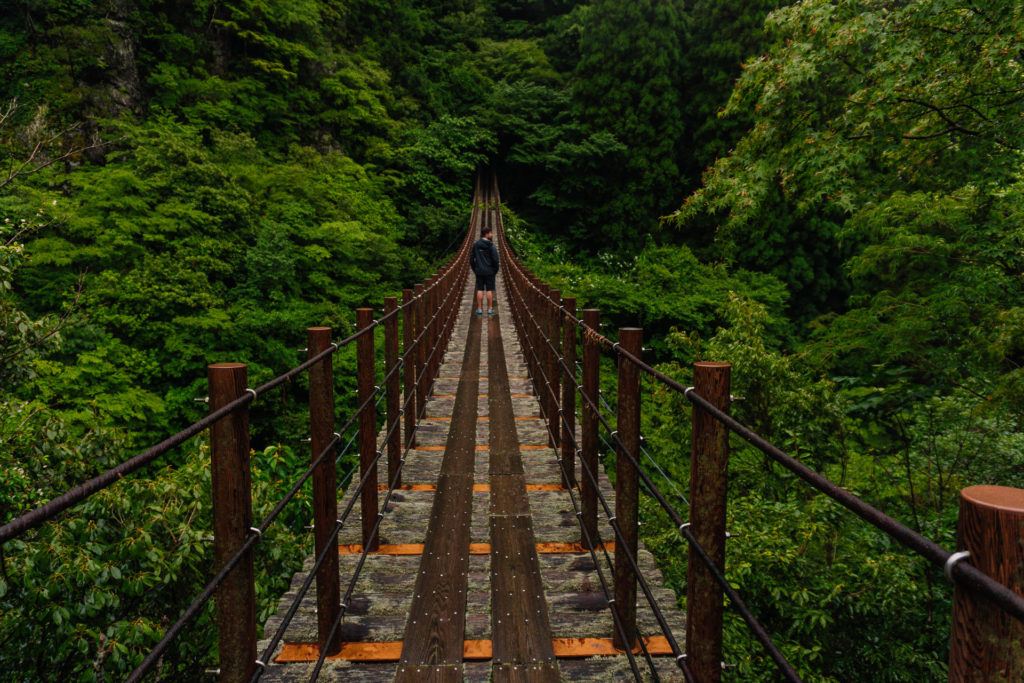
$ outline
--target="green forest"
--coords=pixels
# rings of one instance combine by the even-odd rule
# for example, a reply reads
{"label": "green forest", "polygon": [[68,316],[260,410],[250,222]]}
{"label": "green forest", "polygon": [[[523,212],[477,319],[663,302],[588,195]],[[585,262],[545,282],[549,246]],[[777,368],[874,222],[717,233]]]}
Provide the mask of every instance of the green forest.
{"label": "green forest", "polygon": [[[6,0],[0,22],[0,522],[7,522],[204,415],[208,362],[245,361],[253,385],[297,364],[311,324],[351,332],[357,306],[375,306],[429,275],[465,236],[476,170],[490,166],[500,179],[508,235],[526,265],[583,307],[599,307],[609,329],[643,326],[648,360],[685,383],[695,359],[732,362],[735,416],[808,465],[946,548],[954,548],[959,489],[977,483],[1024,487],[1024,5],[1008,0],[253,0]],[[200,438],[0,550],[0,679],[14,681],[119,681],[136,666],[207,580],[212,567],[208,443]],[[952,589],[942,573],[818,494],[737,438],[730,466],[728,575],[806,682],[946,680]],[[253,499],[257,518],[279,499],[309,458],[301,381],[253,408]],[[312,547],[305,493],[257,556],[258,621],[265,621]],[[650,451],[675,482],[689,482],[689,405],[645,379],[643,429]],[[217,660],[212,607],[176,643],[162,665],[165,680],[198,680]],[[651,500],[644,498],[642,535],[685,608],[686,548]],[[727,681],[776,681],[772,663],[738,616],[726,613]],[[354,404],[354,352],[335,359],[340,409]]]}

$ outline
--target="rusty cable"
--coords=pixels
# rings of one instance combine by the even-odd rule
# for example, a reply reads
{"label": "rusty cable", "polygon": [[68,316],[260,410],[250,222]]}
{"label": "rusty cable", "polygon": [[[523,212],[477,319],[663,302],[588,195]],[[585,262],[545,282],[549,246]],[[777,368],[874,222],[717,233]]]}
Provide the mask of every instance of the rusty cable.
{"label": "rusty cable", "polygon": [[[622,532],[600,488],[599,480],[581,458],[581,465],[591,481],[606,513],[608,524],[612,529],[617,541],[616,551],[622,551],[636,577],[657,621],[675,656],[677,665],[688,675],[688,679],[693,678],[682,651],[647,582],[640,569],[636,558],[630,549],[626,546]],[[570,438],[574,451],[579,452],[579,447],[574,435],[566,428],[566,433]],[[546,386],[550,384],[543,367],[539,367],[539,372]],[[565,464],[560,457],[556,456],[567,482],[568,480]],[[539,361],[536,350],[531,344],[527,344],[535,361]],[[560,426],[568,428],[568,421],[562,413]],[[550,437],[555,436],[547,420],[545,425]],[[541,331],[541,337],[555,350],[549,339]],[[559,358],[563,370],[567,367],[563,359]],[[534,318],[530,315],[530,320],[538,327]],[[573,377],[573,385],[578,385]],[[518,287],[515,287],[518,296]]]}
{"label": "rusty cable", "polygon": [[[569,375],[574,386],[588,404],[612,438],[618,445],[616,450],[625,455],[636,469],[646,486],[669,515],[673,522],[678,525],[677,530],[697,551],[699,557],[728,596],[732,605],[745,621],[753,634],[766,650],[785,678],[790,681],[797,681],[801,680],[764,628],[714,564],[707,552],[701,547],[689,531],[689,527],[682,519],[647,474],[633,453],[623,444],[591,398],[584,393],[562,357],[558,354],[549,338],[544,334],[536,320],[531,316],[530,318],[541,337],[547,343],[558,360],[565,374]],[[607,504],[596,482],[593,482],[607,514],[610,514]],[[627,551],[627,557],[639,579],[641,575],[636,567],[634,558]],[[537,360],[536,351],[531,347],[531,351]],[[616,525],[612,524],[613,531],[618,532]],[[681,663],[685,660],[677,658],[677,662]],[[590,475],[589,468],[583,467]],[[543,376],[543,368],[539,369]]]}
{"label": "rusty cable", "polygon": [[[129,677],[128,682],[138,681],[152,668],[188,623],[193,620],[218,587],[246,553],[261,539],[263,534],[314,471],[326,457],[340,442],[340,435],[348,431],[356,420],[375,398],[377,394],[384,395],[379,386],[371,394],[311,464],[282,500],[278,502],[258,527],[253,528],[253,533],[205,587],[178,619],[167,631],[162,639]],[[357,495],[353,495],[351,502],[339,521],[343,524],[354,504]],[[383,458],[383,449],[379,449],[371,467],[375,466]],[[359,483],[356,493],[361,492],[368,478]],[[396,421],[385,437],[385,441],[400,422]],[[338,525],[331,537],[335,539],[342,526]],[[407,408],[414,395],[410,395],[403,407]],[[322,563],[325,554],[321,553],[317,566]],[[247,393],[243,398],[253,400]],[[392,372],[402,366],[398,363]],[[431,358],[439,345],[435,345]],[[373,324],[363,330],[372,329]],[[323,352],[316,357],[324,357]],[[314,569],[310,576],[316,574]]]}
{"label": "rusty cable", "polygon": [[[345,594],[341,602],[341,608],[332,625],[325,642],[330,643],[334,638],[340,625],[369,552],[368,548],[364,547],[357,562]],[[396,488],[405,464],[406,458],[413,445],[410,441],[407,445],[393,479],[389,483],[389,488],[382,505],[383,510],[387,510],[387,506]],[[311,683],[317,680],[327,655],[325,650],[321,650],[310,678]],[[370,535],[371,539],[377,534],[384,517],[384,513],[379,513]],[[458,312],[459,307],[453,307],[446,325],[451,330],[454,319]],[[354,504],[357,495],[353,494],[346,512],[346,517]],[[336,526],[332,534],[335,539],[340,530],[340,526]],[[431,357],[441,345],[436,344],[431,353]],[[406,399],[407,406],[415,394]],[[383,451],[377,454],[379,458]]]}
{"label": "rusty cable", "polygon": [[[933,541],[907,527],[808,467],[703,398],[692,389],[683,385],[614,343],[613,352],[671,389],[683,394],[691,403],[700,407],[733,432],[796,475],[807,483],[937,567],[944,568],[951,554]],[[1020,621],[1024,621],[1024,598],[968,563],[959,562],[947,572],[952,580],[978,592],[993,601],[1009,614]],[[583,327],[584,333],[603,344],[610,340],[566,313],[567,317]],[[698,556],[704,557],[703,548],[698,548]],[[660,493],[656,496],[665,508],[668,501],[662,503]],[[601,418],[602,423],[608,428],[607,423]],[[644,482],[650,487],[653,482]]]}
{"label": "rusty cable", "polygon": [[[0,527],[0,544],[17,537],[47,521],[145,466],[206,429],[219,420],[252,403],[259,396],[287,382],[332,354],[355,341],[398,313],[404,307],[400,307],[338,342],[332,343],[328,348],[282,374],[252,389],[247,389],[246,393],[155,445],[133,457],[12,520]],[[427,324],[432,323],[437,316],[436,312]],[[402,356],[403,363],[408,352]],[[423,337],[423,332],[416,341]],[[442,305],[448,301],[447,296]]]}
{"label": "rusty cable", "polygon": [[[737,435],[767,455],[810,485],[939,568],[944,568],[951,554],[933,541],[914,531],[837,485],[772,444],[755,432],[719,409],[691,389],[683,389],[688,400],[707,412]],[[1007,587],[993,579],[969,563],[959,561],[949,574],[955,582],[981,593],[1019,621],[1024,621],[1024,599]]]}
{"label": "rusty cable", "polygon": [[[324,547],[318,555],[313,565],[289,607],[281,623],[264,651],[260,661],[268,662],[277,646],[283,638],[285,633],[301,603],[315,579],[316,575],[336,540],[354,506],[368,479],[361,479],[359,486],[355,489],[346,508],[338,519]],[[384,451],[383,445],[387,442],[395,427],[399,425],[401,421],[396,421],[395,425],[390,429],[381,441],[381,445],[377,451],[377,455],[369,467],[375,467],[383,457]],[[252,683],[258,681],[264,672],[263,668],[257,668],[251,679]],[[407,409],[415,395],[410,395],[403,404],[403,409]],[[405,454],[399,465],[399,472],[404,466]],[[385,500],[383,506],[385,510],[390,497],[390,490],[389,495]],[[353,475],[356,468],[352,467]],[[335,553],[337,548],[333,547]]]}

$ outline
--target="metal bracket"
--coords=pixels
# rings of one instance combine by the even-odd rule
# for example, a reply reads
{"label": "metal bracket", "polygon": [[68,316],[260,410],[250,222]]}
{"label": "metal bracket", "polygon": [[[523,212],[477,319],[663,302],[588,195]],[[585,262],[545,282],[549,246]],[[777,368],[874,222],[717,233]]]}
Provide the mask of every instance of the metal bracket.
{"label": "metal bracket", "polygon": [[958,563],[969,558],[971,553],[967,550],[963,550],[951,554],[944,564],[944,572],[946,577],[950,582],[954,581],[952,574],[953,570]]}

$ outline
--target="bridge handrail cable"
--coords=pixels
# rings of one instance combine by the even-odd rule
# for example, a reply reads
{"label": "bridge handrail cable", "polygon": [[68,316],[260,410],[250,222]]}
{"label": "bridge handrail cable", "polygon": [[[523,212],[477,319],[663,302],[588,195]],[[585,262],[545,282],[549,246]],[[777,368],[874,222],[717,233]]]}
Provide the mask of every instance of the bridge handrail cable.
{"label": "bridge handrail cable", "polygon": [[443,278],[439,278],[411,301],[341,340],[332,344],[325,350],[290,369],[254,388],[247,389],[246,393],[145,450],[98,475],[70,489],[64,493],[0,526],[0,544],[15,538],[55,517],[145,466],[202,432],[221,419],[251,404],[261,395],[289,381],[386,322],[414,303],[435,287],[440,286]]}
{"label": "bridge handrail cable", "polygon": [[[529,315],[530,319],[540,337],[555,355],[556,361],[573,384],[574,392],[579,394],[588,405],[616,445],[616,450],[624,454],[636,469],[643,483],[673,521],[679,534],[698,551],[698,556],[707,567],[715,580],[726,593],[732,605],[751,629],[755,637],[767,651],[786,680],[797,681],[801,679],[772,640],[766,629],[756,618],[738,593],[715,566],[708,553],[690,532],[687,524],[644,470],[635,454],[623,443],[601,412],[576,379],[574,369],[569,367],[533,315]],[[580,458],[581,467],[594,487],[610,525],[630,564],[663,632],[667,639],[679,665],[688,680],[693,680],[693,674],[685,664],[685,658],[659,608],[633,555],[622,543],[623,537],[610,506],[602,492],[595,474],[584,459]],[[579,455],[580,449],[572,430],[567,429],[563,433],[571,439],[574,451]],[[549,392],[554,392],[543,368],[539,365],[539,371]],[[569,424],[565,416],[560,414],[562,426],[568,428]],[[536,359],[536,354],[532,346],[528,344]]]}
{"label": "bridge handrail cable", "polygon": [[911,529],[808,467],[696,393],[693,387],[686,386],[645,362],[575,316],[571,315],[561,304],[531,282],[532,276],[518,261],[506,238],[503,243],[511,256],[507,259],[525,275],[523,281],[539,295],[560,311],[564,318],[598,343],[606,351],[632,364],[671,390],[683,394],[688,401],[706,412],[732,432],[786,468],[806,483],[835,501],[938,568],[942,568],[951,580],[975,591],[988,598],[1017,620],[1024,621],[1024,598],[967,562],[961,561],[947,568],[947,563],[953,554],[930,539]]}
{"label": "bridge handrail cable", "polygon": [[[342,434],[347,433],[370,405],[383,396],[382,386],[395,374],[401,370],[409,355],[417,351],[419,345],[457,288],[452,287],[414,341],[377,386],[303,473],[289,491],[275,506],[258,527],[254,527],[250,536],[196,597],[153,649],[127,679],[127,683],[134,683],[142,679],[157,663],[176,638],[214,595],[215,591],[245,554],[261,540],[264,533],[326,458],[340,443]],[[272,643],[271,654],[278,643],[300,602],[327,555],[321,552],[303,590],[299,594]],[[328,349],[314,356],[299,366],[261,386],[265,390],[286,381],[289,373],[293,376],[321,361],[336,350],[334,343]],[[361,479],[357,489],[331,535],[331,544],[336,539],[363,488],[369,480]],[[338,348],[354,341],[403,309],[399,308],[338,343]],[[384,445],[401,422],[396,420],[388,430],[383,439]],[[371,465],[376,466],[386,451],[381,444]],[[440,347],[441,336],[431,350],[428,361],[432,359]],[[264,669],[258,666],[252,680],[258,680]],[[403,410],[407,409],[415,394],[410,394],[403,405]],[[384,507],[394,489],[390,488]],[[324,550],[331,548],[329,543]]]}

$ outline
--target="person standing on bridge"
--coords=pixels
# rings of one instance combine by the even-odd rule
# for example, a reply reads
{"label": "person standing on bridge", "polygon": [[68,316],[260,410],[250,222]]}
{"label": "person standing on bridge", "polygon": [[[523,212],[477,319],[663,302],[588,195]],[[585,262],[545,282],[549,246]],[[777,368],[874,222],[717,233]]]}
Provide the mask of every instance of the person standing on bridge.
{"label": "person standing on bridge", "polygon": [[481,238],[475,242],[471,251],[470,262],[471,267],[476,276],[476,316],[482,316],[484,295],[486,292],[489,316],[494,316],[493,300],[494,296],[496,275],[499,270],[499,259],[496,247],[493,243],[493,232],[491,228],[484,226],[481,232]]}

